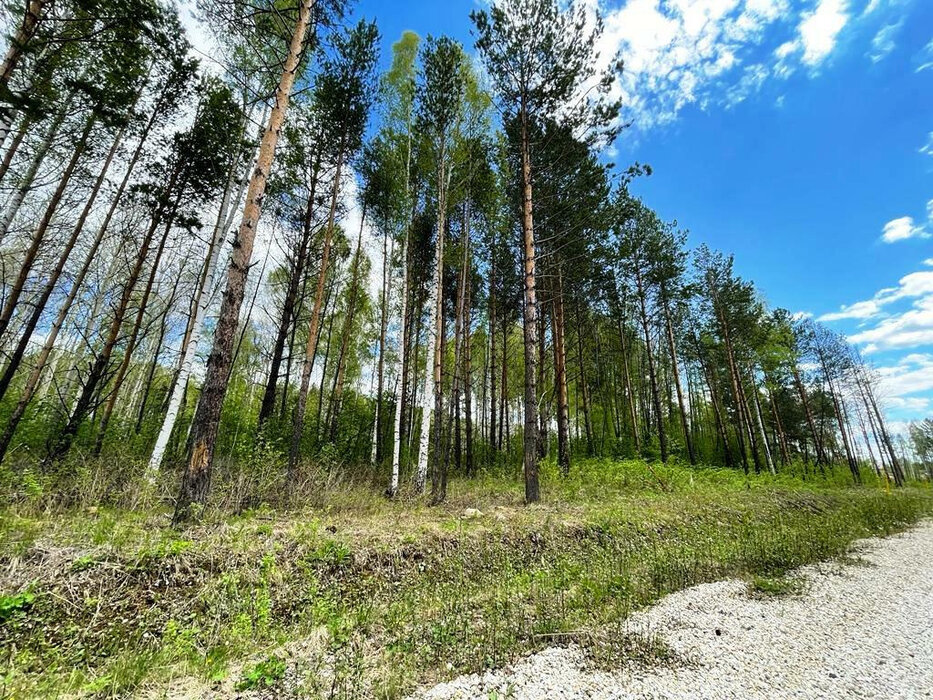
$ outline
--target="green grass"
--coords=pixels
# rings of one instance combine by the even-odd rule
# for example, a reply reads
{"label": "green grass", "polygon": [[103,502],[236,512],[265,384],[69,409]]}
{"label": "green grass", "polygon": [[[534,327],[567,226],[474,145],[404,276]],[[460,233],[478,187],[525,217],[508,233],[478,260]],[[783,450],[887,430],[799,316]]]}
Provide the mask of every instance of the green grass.
{"label": "green grass", "polygon": [[754,595],[765,598],[785,596],[800,593],[802,589],[802,584],[800,580],[791,576],[784,575],[780,576],[755,575],[749,583],[749,591]]}
{"label": "green grass", "polygon": [[[409,496],[391,502],[377,496],[376,488],[344,485],[327,492],[323,507],[280,511],[264,508],[232,516],[213,511],[204,522],[180,532],[168,528],[168,511],[154,507],[133,511],[102,507],[48,511],[22,504],[0,511],[0,592],[6,599],[29,592],[29,604],[19,604],[0,628],[0,647],[9,651],[0,661],[0,688],[13,697],[108,696],[191,688],[256,689],[280,684],[288,669],[306,697],[398,697],[418,684],[499,665],[552,643],[580,642],[601,667],[636,658],[665,656],[661,642],[620,638],[614,633],[628,614],[670,592],[698,583],[736,576],[753,580],[753,586],[780,588],[786,572],[804,563],[845,555],[853,539],[898,531],[933,512],[933,492],[922,484],[894,491],[874,482],[854,489],[833,472],[826,480],[804,481],[795,475],[747,477],[736,471],[592,460],[575,464],[573,476],[563,481],[549,464],[543,473],[544,504],[523,506],[518,482],[490,476],[451,483],[449,503],[432,508]],[[463,517],[467,507],[481,510],[481,517]]]}

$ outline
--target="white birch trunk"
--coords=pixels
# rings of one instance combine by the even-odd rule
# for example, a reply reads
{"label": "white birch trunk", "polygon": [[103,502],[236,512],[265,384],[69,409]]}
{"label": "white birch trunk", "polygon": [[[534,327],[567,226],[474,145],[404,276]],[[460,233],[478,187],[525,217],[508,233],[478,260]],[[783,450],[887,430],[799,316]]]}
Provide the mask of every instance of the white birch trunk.
{"label": "white birch trunk", "polygon": [[404,271],[401,311],[400,338],[400,344],[397,374],[400,378],[395,408],[393,446],[392,473],[389,490],[389,495],[394,495],[398,492],[400,469],[400,451],[402,426],[401,422],[403,409],[402,402],[402,396],[404,389],[401,383],[404,379],[402,372],[405,365],[407,345],[406,330],[406,307],[409,290],[409,278],[407,261],[408,243],[408,232],[406,232],[402,254],[403,267]]}
{"label": "white birch trunk", "polygon": [[[231,169],[229,179],[217,218],[205,274],[200,288],[197,293],[195,315],[187,342],[182,349],[178,373],[163,423],[158,434],[147,468],[146,477],[150,483],[154,483],[181,407],[189,377],[191,373],[211,296],[209,292],[213,287],[217,269],[217,264],[225,235],[229,228],[231,205],[231,189],[238,170],[235,164]],[[246,178],[242,178],[235,202],[240,202],[245,185]]]}
{"label": "white birch trunk", "polygon": [[776,471],[764,427],[759,404],[759,392],[758,387],[753,383],[752,389],[755,393],[753,404],[755,409],[756,421],[764,452],[767,466],[771,474],[775,475]]}
{"label": "white birch trunk", "polygon": [[[432,411],[436,399],[435,392],[440,381],[440,368],[442,348],[438,346],[441,333],[442,315],[442,302],[443,262],[445,230],[446,181],[444,160],[446,156],[443,146],[440,151],[438,182],[439,187],[438,200],[438,209],[437,240],[435,248],[434,270],[429,303],[432,314],[432,318],[426,362],[425,380],[422,401],[423,407],[415,487],[419,493],[424,491],[427,474],[428,448]],[[436,416],[439,421],[441,416]]]}

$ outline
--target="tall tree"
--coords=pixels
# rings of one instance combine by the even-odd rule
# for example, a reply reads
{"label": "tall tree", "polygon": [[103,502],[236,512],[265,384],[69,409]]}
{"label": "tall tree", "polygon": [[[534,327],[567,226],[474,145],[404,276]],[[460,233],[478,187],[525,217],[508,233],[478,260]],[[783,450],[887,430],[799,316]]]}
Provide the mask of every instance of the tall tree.
{"label": "tall tree", "polygon": [[192,503],[205,503],[209,491],[211,471],[221,412],[232,363],[232,354],[263,198],[276,147],[305,47],[312,12],[317,0],[300,0],[290,40],[265,131],[260,142],[258,158],[248,186],[242,220],[234,242],[234,251],[229,265],[225,290],[197,411],[191,426],[189,456],[176,503],[174,522],[180,522],[190,517]]}
{"label": "tall tree", "polygon": [[539,501],[538,466],[538,393],[536,383],[536,364],[538,315],[536,283],[536,249],[533,212],[532,136],[538,123],[545,119],[557,120],[574,130],[588,133],[593,140],[612,141],[616,130],[608,127],[615,122],[621,104],[608,100],[609,91],[621,67],[621,60],[611,60],[608,68],[599,72],[596,46],[603,27],[601,21],[589,22],[587,5],[577,3],[565,9],[557,0],[500,0],[488,10],[474,11],[471,15],[477,31],[477,48],[483,57],[497,95],[509,119],[517,121],[522,207],[521,222],[524,284],[523,307],[525,384],[524,397],[524,448],[525,500],[531,502]]}
{"label": "tall tree", "polygon": [[317,98],[326,116],[325,120],[338,136],[335,153],[330,154],[336,164],[328,216],[309,325],[308,338],[298,397],[294,412],[288,470],[293,474],[299,459],[312,366],[317,347],[318,330],[320,326],[330,254],[341,191],[342,165],[356,154],[362,145],[363,134],[369,115],[373,91],[373,72],[378,55],[377,50],[378,33],[375,24],[361,20],[354,28],[334,38],[334,54],[325,61],[316,83]]}
{"label": "tall tree", "polygon": [[436,220],[433,273],[428,304],[431,320],[422,404],[421,427],[415,483],[416,491],[424,491],[428,469],[429,444],[432,412],[434,416],[434,438],[432,495],[435,500],[440,500],[442,486],[446,480],[440,446],[442,437],[443,395],[442,372],[444,350],[441,338],[444,324],[443,313],[443,288],[444,246],[447,229],[448,192],[452,173],[452,140],[460,118],[464,93],[463,66],[464,54],[461,46],[448,37],[428,37],[421,54],[423,76],[418,90],[419,108],[419,128],[428,133],[436,168],[435,193]]}

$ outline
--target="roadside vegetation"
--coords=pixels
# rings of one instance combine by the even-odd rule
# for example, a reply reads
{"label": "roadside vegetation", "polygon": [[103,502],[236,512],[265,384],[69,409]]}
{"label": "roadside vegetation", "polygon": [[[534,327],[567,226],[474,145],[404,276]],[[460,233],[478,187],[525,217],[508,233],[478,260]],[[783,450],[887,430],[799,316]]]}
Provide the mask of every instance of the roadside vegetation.
{"label": "roadside vegetation", "polygon": [[[216,508],[184,531],[168,527],[172,512],[129,480],[111,491],[110,506],[78,498],[67,509],[53,504],[40,492],[3,510],[0,528],[2,691],[7,697],[110,696],[133,694],[147,697],[271,692],[295,697],[399,697],[423,683],[502,664],[550,644],[581,643],[596,664],[611,666],[664,655],[663,647],[625,628],[628,614],[667,593],[694,584],[733,576],[748,578],[759,593],[783,593],[786,571],[804,563],[845,555],[853,539],[899,531],[933,511],[933,493],[925,483],[894,489],[868,474],[862,487],[848,486],[848,470],[830,470],[825,478],[802,479],[803,471],[747,477],[734,470],[594,459],[582,461],[567,479],[547,461],[541,475],[549,496],[537,505],[525,506],[516,474],[492,474],[450,482],[447,502],[431,508],[410,492],[393,501],[374,497],[372,484],[323,473],[307,475],[303,497],[319,506],[266,505],[236,513]],[[113,478],[108,468],[98,482]]]}

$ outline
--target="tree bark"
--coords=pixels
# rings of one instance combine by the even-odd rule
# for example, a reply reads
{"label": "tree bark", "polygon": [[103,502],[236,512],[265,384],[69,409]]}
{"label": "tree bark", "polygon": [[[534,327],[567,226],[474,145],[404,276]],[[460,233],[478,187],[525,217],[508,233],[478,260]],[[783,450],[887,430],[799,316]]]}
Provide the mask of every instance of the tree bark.
{"label": "tree bark", "polygon": [[5,238],[25,198],[32,186],[39,169],[49,151],[68,112],[72,99],[70,94],[60,112],[57,113],[44,138],[33,155],[28,167],[16,187],[8,202],[0,219],[0,242]]}
{"label": "tree bark", "polygon": [[238,156],[231,165],[214,228],[199,286],[192,303],[194,310],[191,324],[187,331],[180,348],[178,369],[169,390],[170,399],[146,469],[146,477],[150,484],[154,481],[166,451],[187,391],[188,380],[192,371],[210,301],[210,291],[214,286],[217,269],[224,238],[229,229],[228,214],[242,194],[242,182],[235,199],[231,198],[239,164]]}
{"label": "tree bark", "polygon": [[335,443],[339,418],[342,408],[342,402],[346,362],[356,311],[356,300],[359,293],[359,269],[361,254],[362,236],[366,213],[365,203],[362,210],[360,227],[353,262],[349,292],[348,309],[344,321],[340,350],[332,395],[334,399],[334,407],[329,428],[329,442]]}
{"label": "tree bark", "polygon": [[297,307],[312,237],[312,223],[321,154],[318,150],[312,170],[311,184],[302,219],[302,232],[298,247],[295,251],[294,264],[290,272],[270,364],[270,368],[261,403],[258,420],[260,430],[271,416],[275,406],[276,392],[286,341],[297,314]]}
{"label": "tree bark", "polygon": [[536,376],[536,355],[538,314],[536,290],[536,251],[533,221],[533,200],[530,142],[528,130],[528,116],[527,105],[523,103],[520,110],[521,128],[522,224],[523,246],[523,274],[524,350],[525,367],[523,456],[526,504],[540,501],[538,473],[539,467],[539,456],[537,444],[537,418],[538,414]]}
{"label": "tree bark", "polygon": [[554,355],[556,397],[558,464],[561,472],[565,477],[569,475],[571,463],[569,426],[569,407],[566,356],[564,299],[562,270],[558,267],[557,272],[557,288],[551,305],[552,321],[552,343]]}
{"label": "tree bark", "polygon": [[[124,354],[110,388],[110,395],[104,406],[104,411],[99,423],[97,436],[94,451],[95,456],[100,454],[107,429],[117,401],[121,387],[127,375],[139,338],[140,332],[162,258],[174,220],[181,192],[176,200],[165,222],[164,231],[155,255],[147,282],[140,300],[136,316]],[[125,308],[119,310],[119,315],[125,314]]]}
{"label": "tree bark", "polygon": [[646,358],[648,366],[650,387],[657,424],[661,457],[662,462],[667,462],[668,456],[667,440],[662,409],[649,327],[649,321],[646,303],[647,290],[645,288],[640,268],[636,263],[635,272],[635,279],[640,312],[640,319],[644,337]]}
{"label": "tree bark", "polygon": [[662,285],[663,308],[665,319],[665,324],[671,363],[671,371],[674,381],[682,428],[691,466],[696,464],[696,456],[686,412],[680,376],[680,371],[670,309],[666,292]]}
{"label": "tree bark", "polygon": [[816,427],[813,415],[808,398],[798,367],[794,363],[793,372],[794,382],[801,400],[815,449],[817,463],[822,473],[823,466],[827,461],[822,449],[821,443],[818,439]]}
{"label": "tree bark", "polygon": [[584,356],[583,335],[584,331],[580,311],[580,303],[578,300],[575,304],[575,317],[576,323],[578,374],[583,407],[584,427],[587,445],[587,456],[593,456],[595,452],[595,444],[591,416],[591,400]]}
{"label": "tree bark", "polygon": [[79,161],[86,149],[88,140],[96,120],[93,116],[87,119],[84,130],[74,147],[70,158],[60,178],[57,186],[33,235],[30,243],[21,262],[19,271],[14,281],[8,290],[6,299],[0,314],[0,340],[4,336],[14,313],[49,227]]}
{"label": "tree bark", "polygon": [[[36,360],[35,365],[27,381],[0,440],[0,461],[1,463],[17,427],[34,395],[43,371],[68,314],[85,280],[133,173],[164,102],[165,93],[163,92],[142,132],[134,153],[127,164],[124,175],[104,218],[99,227],[82,265],[70,288],[69,292],[48,332],[45,343]],[[64,265],[65,261],[64,257],[59,260],[60,266]],[[74,230],[80,233],[78,220]]]}
{"label": "tree bark", "polygon": [[275,93],[275,104],[270,114],[268,126],[261,141],[257,163],[249,184],[243,218],[234,243],[234,251],[228,271],[227,284],[215,333],[201,397],[192,425],[190,456],[183,477],[173,520],[177,523],[190,517],[192,503],[205,503],[209,491],[211,470],[223,401],[226,391],[231,365],[233,347],[262,201],[276,146],[305,44],[305,37],[316,0],[301,0],[298,16],[281,77]]}
{"label": "tree bark", "polygon": [[[309,334],[303,366],[298,398],[294,412],[289,460],[289,482],[298,464],[301,442],[304,426],[307,401],[313,359],[317,349],[318,331],[321,321],[321,312],[324,296],[339,197],[345,146],[345,134],[341,139],[338,153],[330,204],[315,295],[309,323]],[[322,374],[321,391],[323,391],[324,382]]]}
{"label": "tree bark", "polygon": [[[444,246],[446,234],[446,196],[447,192],[446,157],[446,144],[442,138],[438,161],[437,181],[438,185],[437,237],[433,274],[428,304],[432,312],[432,325],[429,339],[422,405],[421,430],[419,437],[417,468],[415,476],[415,490],[421,494],[425,490],[428,467],[428,446],[431,428],[432,406],[435,413],[435,430],[439,432],[443,405],[442,369],[443,349],[440,339],[443,325],[443,280]],[[434,459],[436,464],[442,455],[436,453]]]}
{"label": "tree bark", "polygon": [[121,144],[125,129],[120,129],[102,165],[91,191],[87,196],[87,200],[55,265],[39,296],[32,303],[33,310],[22,331],[19,342],[12,352],[9,362],[0,381],[0,400],[4,397],[12,379],[22,361],[33,333],[38,325],[47,304],[64,270],[66,264],[82,232],[87,219],[92,209],[113,159]]}
{"label": "tree bark", "polygon": [[[28,0],[23,18],[15,35],[11,37],[9,46],[0,69],[0,94],[9,93],[10,89],[9,83],[12,76],[29,43],[34,36],[37,28],[43,17],[48,0]],[[13,105],[0,105],[0,146],[4,142],[14,119]]]}
{"label": "tree bark", "polygon": [[[143,237],[132,269],[125,283],[102,347],[96,358],[86,379],[67,423],[54,447],[50,451],[48,457],[49,461],[58,460],[68,452],[80,426],[90,409],[99,385],[103,379],[113,351],[118,341],[122,324],[137,282],[143,270],[156,230],[162,222],[165,211],[164,199],[177,185],[177,169],[170,178],[164,190],[163,201],[153,213],[152,220]],[[169,210],[173,218],[183,188],[179,188],[176,196]]]}

